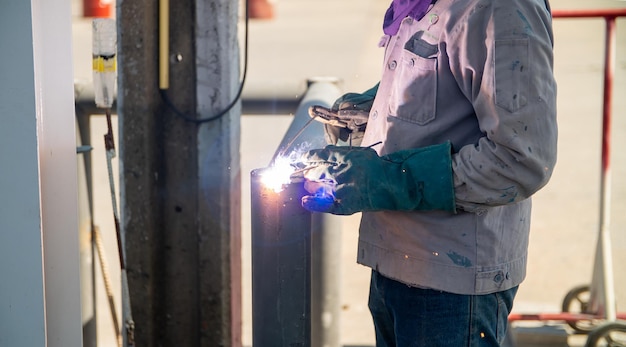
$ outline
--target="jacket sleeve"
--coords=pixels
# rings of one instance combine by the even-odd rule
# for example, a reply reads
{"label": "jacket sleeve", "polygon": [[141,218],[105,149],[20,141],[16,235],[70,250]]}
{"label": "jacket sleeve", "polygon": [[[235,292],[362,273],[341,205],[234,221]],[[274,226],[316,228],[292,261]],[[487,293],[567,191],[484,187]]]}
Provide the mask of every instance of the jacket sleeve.
{"label": "jacket sleeve", "polygon": [[487,207],[514,203],[528,198],[548,182],[556,162],[557,142],[556,107],[556,85],[553,74],[553,43],[550,12],[544,0],[473,1],[475,8],[468,11],[463,23],[455,33],[459,36],[449,41],[448,52],[451,61],[458,61],[451,69],[458,84],[473,105],[483,136],[477,143],[460,148],[454,155],[452,164],[457,208],[471,212],[479,212]]}

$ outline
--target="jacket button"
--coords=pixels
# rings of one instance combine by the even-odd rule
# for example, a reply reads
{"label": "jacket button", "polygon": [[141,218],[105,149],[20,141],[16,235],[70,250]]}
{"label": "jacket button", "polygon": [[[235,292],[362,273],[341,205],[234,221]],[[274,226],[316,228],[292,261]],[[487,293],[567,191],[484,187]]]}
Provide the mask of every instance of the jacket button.
{"label": "jacket button", "polygon": [[437,14],[431,14],[429,18],[429,23],[432,25],[438,22],[439,18]]}
{"label": "jacket button", "polygon": [[504,277],[502,273],[501,272],[497,274],[496,274],[494,278],[494,282],[499,283],[501,283],[504,279]]}
{"label": "jacket button", "polygon": [[391,70],[395,70],[396,66],[397,68],[397,63],[395,60],[390,62],[389,61],[388,68]]}
{"label": "jacket button", "polygon": [[409,64],[411,67],[415,65],[415,60],[413,57],[409,62]]}
{"label": "jacket button", "polygon": [[372,119],[376,119],[378,115],[378,112],[376,111],[375,110],[372,114]]}

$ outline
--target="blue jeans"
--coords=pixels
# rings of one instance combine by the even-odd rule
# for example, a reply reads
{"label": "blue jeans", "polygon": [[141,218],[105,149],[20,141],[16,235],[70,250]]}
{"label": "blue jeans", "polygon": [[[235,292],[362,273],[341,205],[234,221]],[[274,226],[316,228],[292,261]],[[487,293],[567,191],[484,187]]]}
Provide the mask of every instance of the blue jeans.
{"label": "blue jeans", "polygon": [[458,295],[435,290],[415,288],[385,277],[372,270],[369,301],[369,307],[374,322],[377,347],[483,347],[500,346],[506,334],[508,316],[511,310],[517,287],[504,291],[486,295]]}

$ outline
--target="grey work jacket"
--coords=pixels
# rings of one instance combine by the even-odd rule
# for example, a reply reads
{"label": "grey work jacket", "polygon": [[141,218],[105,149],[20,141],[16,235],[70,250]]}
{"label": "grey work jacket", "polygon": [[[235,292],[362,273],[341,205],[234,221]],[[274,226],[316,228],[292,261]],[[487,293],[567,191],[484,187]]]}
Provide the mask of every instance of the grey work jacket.
{"label": "grey work jacket", "polygon": [[457,212],[431,211],[392,211],[364,212],[361,221],[357,261],[378,271],[384,275],[410,285],[463,294],[484,294],[508,289],[521,283],[525,276],[531,207],[530,196],[546,184],[555,165],[557,144],[556,108],[556,86],[553,75],[553,41],[549,6],[545,0],[439,0],[419,22],[405,17],[397,34],[384,38],[385,54],[381,81],[370,115],[362,146],[373,145],[380,155],[411,148],[417,148],[450,141],[453,146],[452,164]]}

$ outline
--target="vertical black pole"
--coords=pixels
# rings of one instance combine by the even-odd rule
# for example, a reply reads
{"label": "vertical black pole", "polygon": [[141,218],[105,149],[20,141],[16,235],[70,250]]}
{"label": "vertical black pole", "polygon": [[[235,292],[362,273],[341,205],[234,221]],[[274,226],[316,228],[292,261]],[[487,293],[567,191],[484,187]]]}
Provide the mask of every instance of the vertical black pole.
{"label": "vertical black pole", "polygon": [[310,292],[311,220],[311,213],[302,208],[300,200],[304,193],[302,182],[286,185],[284,191],[278,192],[264,186],[261,181],[262,168],[251,172],[251,208],[252,290],[253,346],[270,346],[309,347],[311,338]]}

